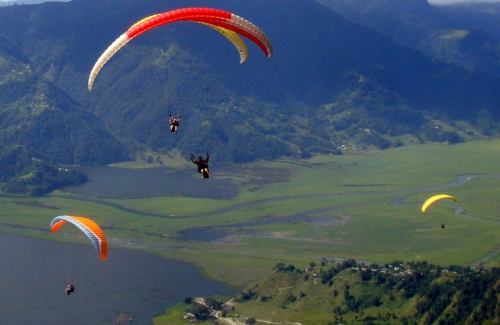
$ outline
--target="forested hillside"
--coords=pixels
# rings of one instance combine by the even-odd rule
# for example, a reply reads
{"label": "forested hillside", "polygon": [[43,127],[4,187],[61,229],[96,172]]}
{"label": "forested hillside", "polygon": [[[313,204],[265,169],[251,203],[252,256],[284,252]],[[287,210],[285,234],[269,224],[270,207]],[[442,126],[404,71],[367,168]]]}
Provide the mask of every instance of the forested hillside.
{"label": "forested hillside", "polygon": [[[109,45],[135,22],[149,15],[183,7],[208,5],[195,0],[146,0],[142,1],[74,0],[69,2],[51,2],[34,5],[14,5],[0,8],[0,81],[0,110],[3,114],[1,143],[5,151],[22,146],[26,156],[49,160],[56,164],[102,164],[128,159],[134,155],[137,148],[148,148],[162,153],[177,148],[184,157],[209,150],[216,161],[242,162],[286,156],[305,157],[318,153],[340,154],[343,146],[385,148],[413,143],[438,142],[455,143],[476,136],[497,134],[496,122],[500,114],[500,81],[492,75],[470,71],[462,67],[433,59],[419,51],[400,44],[386,35],[348,20],[336,12],[313,0],[258,0],[254,1],[214,0],[209,6],[234,12],[260,27],[273,42],[275,54],[267,59],[256,45],[246,39],[250,54],[247,62],[238,65],[238,54],[227,40],[205,26],[182,21],[155,29],[133,40],[110,60],[98,75],[92,92],[87,91],[87,79],[94,62]],[[183,116],[178,134],[169,134],[168,115]]]}
{"label": "forested hillside", "polygon": [[500,269],[484,270],[480,269],[474,270],[458,266],[444,267],[430,264],[424,261],[407,263],[396,261],[382,265],[367,265],[351,260],[333,263],[324,259],[316,263],[312,261],[306,270],[279,262],[272,272],[264,279],[242,291],[232,306],[225,306],[225,317],[232,317],[242,315],[248,319],[271,319],[281,321],[321,324],[433,324],[448,325],[497,324],[499,317],[498,303],[500,278]]}
{"label": "forested hillside", "polygon": [[126,148],[106,132],[101,122],[90,113],[82,109],[79,104],[47,79],[35,72],[29,61],[13,40],[0,37],[0,181],[7,182],[5,190],[11,193],[38,195],[49,192],[56,188],[82,183],[86,179],[84,175],[68,167],[61,168],[61,164],[69,165],[82,164],[87,165],[104,164],[128,159]]}

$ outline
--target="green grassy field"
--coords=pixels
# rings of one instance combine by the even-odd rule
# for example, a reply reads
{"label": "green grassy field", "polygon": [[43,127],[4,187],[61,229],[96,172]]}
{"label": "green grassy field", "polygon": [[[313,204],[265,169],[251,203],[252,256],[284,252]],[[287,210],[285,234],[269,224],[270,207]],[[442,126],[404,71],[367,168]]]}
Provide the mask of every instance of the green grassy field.
{"label": "green grassy field", "polygon": [[[59,192],[40,198],[0,197],[0,231],[32,236],[85,243],[86,239],[69,226],[62,230],[75,235],[70,237],[48,232],[49,220],[58,215],[65,214],[86,216],[94,219],[102,226],[111,244],[110,255],[114,245],[126,246],[125,242],[132,243],[134,248],[147,250],[195,264],[208,276],[235,286],[244,286],[261,278],[278,262],[290,263],[302,268],[322,257],[333,258],[353,258],[381,264],[395,260],[423,260],[445,266],[451,264],[497,266],[500,260],[500,222],[499,177],[472,177],[463,185],[440,190],[431,188],[456,181],[456,175],[500,175],[500,140],[461,143],[453,146],[437,145],[412,145],[381,151],[347,151],[341,156],[318,156],[305,160],[284,159],[272,162],[257,162],[245,166],[245,180],[241,181],[242,175],[220,174],[212,177],[236,177],[241,184],[239,194],[231,200],[218,200],[181,197],[157,197],[142,199],[100,199],[96,202],[80,201],[78,196],[73,195],[74,199],[55,197],[69,193]],[[180,231],[205,228],[224,231],[226,235],[209,242],[182,237]],[[427,197],[440,193],[452,194],[459,202],[443,202],[433,205],[425,214],[420,211],[421,204]],[[102,203],[109,203],[139,210],[142,214],[122,210]],[[263,173],[272,173],[274,182],[262,182]],[[175,219],[146,215],[155,214],[175,215]],[[464,209],[464,214],[453,213],[458,205]],[[214,212],[209,216],[199,216],[207,212]],[[403,204],[391,204],[396,199]]]}

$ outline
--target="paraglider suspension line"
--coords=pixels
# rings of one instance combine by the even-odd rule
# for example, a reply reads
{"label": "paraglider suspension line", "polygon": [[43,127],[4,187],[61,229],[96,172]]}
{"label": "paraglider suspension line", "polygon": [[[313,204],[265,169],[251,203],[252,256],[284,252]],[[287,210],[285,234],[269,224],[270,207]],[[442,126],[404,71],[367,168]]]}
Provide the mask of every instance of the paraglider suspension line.
{"label": "paraglider suspension line", "polygon": [[68,246],[70,245],[66,245],[68,249],[68,273],[67,278],[69,283],[71,279],[72,265],[72,252],[70,247]]}

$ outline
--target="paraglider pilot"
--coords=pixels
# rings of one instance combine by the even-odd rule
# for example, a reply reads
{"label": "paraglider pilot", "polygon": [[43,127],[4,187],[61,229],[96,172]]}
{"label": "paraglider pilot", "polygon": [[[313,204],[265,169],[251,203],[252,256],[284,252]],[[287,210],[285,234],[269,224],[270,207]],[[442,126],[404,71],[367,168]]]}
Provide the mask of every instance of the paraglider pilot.
{"label": "paraglider pilot", "polygon": [[175,119],[171,114],[169,120],[170,128],[170,132],[178,133],[177,132],[179,124],[179,121],[183,118],[180,115],[178,119]]}
{"label": "paraglider pilot", "polygon": [[67,296],[68,295],[70,295],[73,291],[74,293],[75,288],[73,284],[72,283],[68,283],[68,285],[66,289]]}
{"label": "paraglider pilot", "polygon": [[208,169],[209,155],[207,150],[206,160],[205,158],[204,160],[202,156],[199,156],[198,160],[195,160],[195,158],[193,154],[191,154],[191,161],[195,164],[196,164],[198,168],[198,172],[201,174],[203,179],[211,177]]}

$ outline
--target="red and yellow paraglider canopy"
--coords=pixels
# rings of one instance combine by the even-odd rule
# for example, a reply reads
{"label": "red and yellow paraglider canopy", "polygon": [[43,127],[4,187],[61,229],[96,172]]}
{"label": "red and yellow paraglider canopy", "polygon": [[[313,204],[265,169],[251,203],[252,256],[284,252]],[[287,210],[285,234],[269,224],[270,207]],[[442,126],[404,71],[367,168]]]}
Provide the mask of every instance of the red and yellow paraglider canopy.
{"label": "red and yellow paraglider canopy", "polygon": [[249,39],[262,49],[266,56],[269,57],[273,55],[273,48],[271,42],[264,32],[255,25],[241,17],[226,11],[210,8],[196,8],[183,8],[149,16],[140,20],[134,24],[105,50],[96,62],[90,74],[88,82],[88,90],[92,90],[93,84],[99,72],[109,59],[132,39],[154,28],[167,24],[180,21],[188,21],[204,24],[218,31],[231,41],[239,51],[240,55],[240,64],[246,60],[247,52],[246,47],[237,34],[241,35]]}

